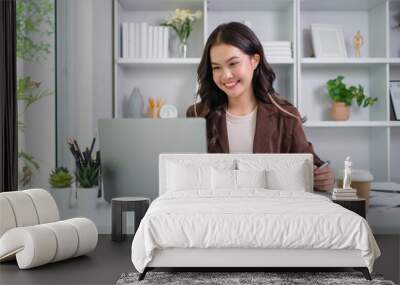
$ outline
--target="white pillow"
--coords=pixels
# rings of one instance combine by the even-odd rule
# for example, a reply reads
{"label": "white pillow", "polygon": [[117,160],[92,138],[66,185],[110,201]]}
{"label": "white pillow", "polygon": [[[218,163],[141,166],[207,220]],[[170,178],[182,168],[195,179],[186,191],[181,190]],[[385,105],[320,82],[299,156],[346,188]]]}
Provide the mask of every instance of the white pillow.
{"label": "white pillow", "polygon": [[268,160],[256,159],[242,159],[238,161],[238,166],[240,170],[254,171],[255,170],[266,170],[266,176],[267,186],[266,188],[274,190],[306,191],[311,187],[313,181],[310,181],[309,172],[312,172],[312,169],[308,169],[307,161],[294,161],[288,158],[289,159],[272,159]]}
{"label": "white pillow", "polygon": [[207,190],[211,190],[212,185],[211,182],[211,167],[207,166],[184,165],[171,162],[169,162],[167,166],[167,191],[181,191],[197,189]]}
{"label": "white pillow", "polygon": [[236,190],[236,170],[226,169],[220,169],[212,168],[212,187],[214,190],[223,189]]}
{"label": "white pillow", "polygon": [[267,177],[266,173],[267,173],[265,169],[261,169],[263,170],[238,170],[236,171],[237,179],[237,186],[239,189],[242,188],[267,188]]}
{"label": "white pillow", "polygon": [[267,185],[269,189],[278,190],[303,191],[307,191],[308,183],[307,168],[306,170],[307,164],[303,162],[304,163],[293,164],[290,169],[283,171],[278,170],[280,169],[267,169],[267,180],[268,181]]}

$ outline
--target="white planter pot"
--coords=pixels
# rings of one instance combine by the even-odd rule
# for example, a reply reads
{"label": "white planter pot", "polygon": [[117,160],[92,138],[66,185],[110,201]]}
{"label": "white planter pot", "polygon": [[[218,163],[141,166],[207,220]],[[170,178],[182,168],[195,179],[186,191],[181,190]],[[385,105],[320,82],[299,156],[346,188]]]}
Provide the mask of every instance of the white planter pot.
{"label": "white planter pot", "polygon": [[97,199],[98,193],[98,187],[96,186],[97,187],[87,188],[77,188],[78,205],[80,209],[81,208],[89,209],[96,208],[98,197]]}
{"label": "white planter pot", "polygon": [[50,188],[50,192],[54,199],[60,211],[62,211],[64,209],[70,208],[71,204],[71,200],[73,192],[73,189],[69,187],[65,187],[67,188]]}

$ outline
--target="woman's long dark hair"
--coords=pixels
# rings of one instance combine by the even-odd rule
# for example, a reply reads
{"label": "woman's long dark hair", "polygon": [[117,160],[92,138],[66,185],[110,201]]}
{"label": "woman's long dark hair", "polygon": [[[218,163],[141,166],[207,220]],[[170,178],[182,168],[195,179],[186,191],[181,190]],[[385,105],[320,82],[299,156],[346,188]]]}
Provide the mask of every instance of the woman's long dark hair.
{"label": "woman's long dark hair", "polygon": [[[257,54],[260,56],[260,61],[254,72],[252,80],[254,95],[258,101],[269,104],[274,104],[282,111],[297,118],[296,116],[283,109],[279,104],[288,104],[288,102],[280,98],[273,88],[273,83],[276,77],[275,73],[265,59],[263,48],[259,40],[253,31],[245,25],[237,22],[230,22],[218,26],[210,35],[206,43],[199,66],[197,70],[197,78],[199,85],[197,93],[203,103],[208,107],[209,111],[207,117],[209,137],[209,147],[217,142],[218,133],[216,123],[218,117],[222,116],[228,102],[228,96],[214,83],[210,55],[211,47],[220,44],[226,44],[234,46],[238,48],[244,53],[251,56]],[[195,104],[195,113],[197,113]]]}

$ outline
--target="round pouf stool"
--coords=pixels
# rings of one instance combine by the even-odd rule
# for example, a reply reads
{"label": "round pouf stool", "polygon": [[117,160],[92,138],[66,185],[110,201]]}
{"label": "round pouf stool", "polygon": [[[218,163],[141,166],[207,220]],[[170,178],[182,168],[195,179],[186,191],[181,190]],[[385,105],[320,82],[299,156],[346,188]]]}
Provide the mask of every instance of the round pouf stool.
{"label": "round pouf stool", "polygon": [[117,198],[112,198],[112,241],[123,241],[126,237],[126,221],[124,212],[133,211],[135,212],[135,233],[138,228],[140,223],[140,222],[144,216],[150,204],[150,199],[142,197],[121,197]]}

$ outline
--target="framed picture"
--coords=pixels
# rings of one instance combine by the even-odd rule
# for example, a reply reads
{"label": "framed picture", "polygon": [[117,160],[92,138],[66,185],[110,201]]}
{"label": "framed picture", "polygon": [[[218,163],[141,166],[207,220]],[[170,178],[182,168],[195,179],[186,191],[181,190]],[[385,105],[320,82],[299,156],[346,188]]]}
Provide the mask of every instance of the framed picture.
{"label": "framed picture", "polygon": [[394,116],[393,116],[392,120],[400,120],[400,81],[394,80],[392,81],[390,81],[390,91],[391,107]]}
{"label": "framed picture", "polygon": [[315,57],[324,58],[328,58],[347,57],[347,54],[344,39],[342,27],[340,25],[320,24],[311,24],[311,34],[314,52]]}

